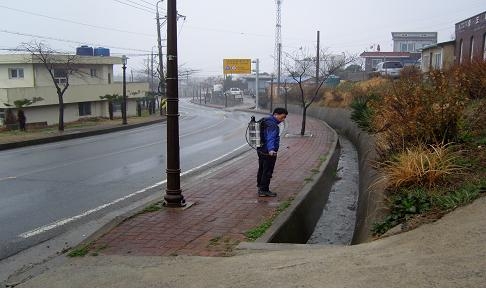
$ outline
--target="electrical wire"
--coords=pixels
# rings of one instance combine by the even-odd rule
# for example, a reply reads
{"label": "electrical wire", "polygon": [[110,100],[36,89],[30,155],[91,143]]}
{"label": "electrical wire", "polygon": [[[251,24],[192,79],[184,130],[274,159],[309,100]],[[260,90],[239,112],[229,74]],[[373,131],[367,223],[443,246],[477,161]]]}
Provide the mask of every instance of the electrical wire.
{"label": "electrical wire", "polygon": [[[119,0],[114,0],[114,1],[122,4],[125,5],[129,6],[133,8],[138,9],[142,11],[148,12],[148,13],[152,14],[156,11],[155,10],[151,10],[144,8],[136,6],[133,5]],[[135,2],[130,2],[133,3]]]}
{"label": "electrical wire", "polygon": [[33,37],[43,39],[53,40],[55,41],[71,43],[80,44],[91,44],[92,46],[101,47],[107,47],[124,50],[127,51],[137,51],[142,52],[151,53],[151,51],[138,49],[113,46],[104,44],[94,44],[87,42],[78,41],[63,39],[46,36],[44,36],[33,34],[18,32],[11,31],[2,29],[0,29],[0,32],[17,35]]}
{"label": "electrical wire", "polygon": [[149,34],[131,31],[124,30],[113,28],[94,25],[75,21],[67,19],[54,17],[37,13],[24,10],[10,7],[2,5],[0,5],[0,8],[8,9],[9,10],[24,13],[30,15],[41,17],[53,20],[65,22],[79,25],[98,29],[114,31],[123,33],[127,33],[136,35],[140,35],[153,37],[153,35]]}

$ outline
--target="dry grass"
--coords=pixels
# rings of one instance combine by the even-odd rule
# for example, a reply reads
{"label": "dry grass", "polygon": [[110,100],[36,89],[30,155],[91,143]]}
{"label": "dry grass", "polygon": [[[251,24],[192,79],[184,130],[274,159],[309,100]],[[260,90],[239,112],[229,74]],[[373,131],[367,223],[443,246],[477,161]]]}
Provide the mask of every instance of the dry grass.
{"label": "dry grass", "polygon": [[422,145],[408,149],[398,154],[391,160],[379,164],[380,169],[383,173],[382,179],[385,181],[386,187],[396,189],[400,187],[412,185],[419,185],[429,187],[435,186],[444,181],[448,176],[462,172],[463,168],[458,165],[457,161],[459,156],[457,152],[453,151],[452,146],[447,145],[442,145],[426,147]]}

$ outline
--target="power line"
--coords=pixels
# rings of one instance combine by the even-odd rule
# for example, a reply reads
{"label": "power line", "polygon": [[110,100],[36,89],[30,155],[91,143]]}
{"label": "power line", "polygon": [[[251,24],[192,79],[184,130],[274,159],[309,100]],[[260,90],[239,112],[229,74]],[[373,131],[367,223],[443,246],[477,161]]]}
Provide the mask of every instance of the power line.
{"label": "power line", "polygon": [[149,7],[145,5],[135,2],[132,0],[125,0],[126,2],[131,3],[135,5],[139,6],[148,10],[155,12],[155,11],[154,7]]}
{"label": "power line", "polygon": [[149,13],[152,14],[154,13],[154,11],[144,8],[143,8],[136,6],[133,5],[119,0],[113,0],[116,2],[120,3],[124,5],[130,6],[130,7],[138,9]]}
{"label": "power line", "polygon": [[140,0],[140,1],[150,5],[154,7],[152,8],[156,7],[156,4],[154,4],[150,2],[144,0]]}
{"label": "power line", "polygon": [[130,31],[122,30],[114,28],[99,26],[89,24],[75,21],[67,19],[59,18],[50,16],[28,11],[15,8],[9,7],[2,5],[0,5],[0,7],[6,9],[31,15],[41,17],[47,18],[53,20],[65,22],[80,25],[94,28],[99,29],[115,31],[125,33],[147,36],[153,37],[153,35],[144,33]]}
{"label": "power line", "polygon": [[103,44],[96,44],[87,42],[83,42],[79,41],[69,40],[45,36],[38,35],[12,31],[0,29],[0,32],[17,35],[33,37],[43,39],[47,39],[57,41],[70,43],[74,43],[79,45],[84,44],[90,44],[93,46],[102,47],[106,47],[124,50],[129,51],[136,51],[148,53],[152,51],[137,49],[120,47]]}

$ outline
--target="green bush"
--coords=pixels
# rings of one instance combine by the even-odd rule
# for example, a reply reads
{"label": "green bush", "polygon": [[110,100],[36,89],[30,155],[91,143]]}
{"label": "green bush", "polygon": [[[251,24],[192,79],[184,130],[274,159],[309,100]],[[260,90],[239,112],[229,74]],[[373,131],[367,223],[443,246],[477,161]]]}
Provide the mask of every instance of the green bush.
{"label": "green bush", "polygon": [[426,190],[422,188],[416,189],[401,189],[396,193],[390,196],[389,200],[390,208],[390,214],[386,216],[384,221],[373,224],[372,231],[374,235],[381,235],[393,227],[405,221],[412,216],[426,212],[431,209],[431,200]]}
{"label": "green bush", "polygon": [[350,106],[352,110],[351,119],[363,130],[368,132],[372,132],[371,121],[372,121],[373,111],[368,105],[370,100],[375,100],[379,98],[375,95],[370,96],[372,97],[359,97],[353,100]]}

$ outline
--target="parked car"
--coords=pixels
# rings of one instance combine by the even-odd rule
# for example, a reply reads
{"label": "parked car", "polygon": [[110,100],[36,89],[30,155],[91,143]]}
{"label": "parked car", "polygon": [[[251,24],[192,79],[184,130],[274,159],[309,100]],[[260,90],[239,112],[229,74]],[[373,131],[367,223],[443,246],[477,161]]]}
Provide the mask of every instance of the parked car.
{"label": "parked car", "polygon": [[400,73],[403,68],[403,64],[401,62],[397,61],[385,61],[387,62],[382,62],[378,63],[376,67],[375,72],[383,76],[395,77],[399,77]]}
{"label": "parked car", "polygon": [[231,88],[226,92],[236,97],[237,96],[238,96],[242,97],[243,93],[241,90],[242,89],[236,88]]}

